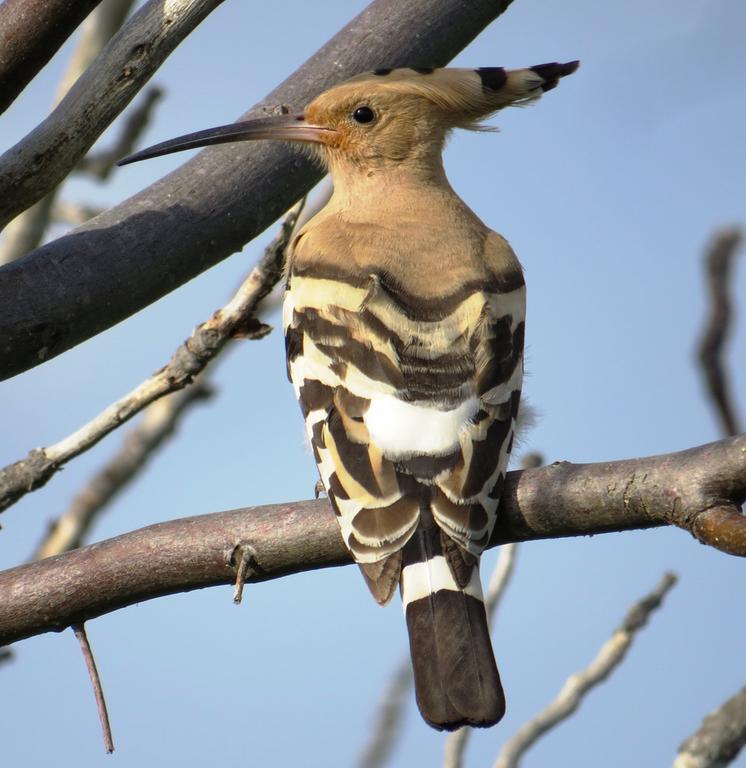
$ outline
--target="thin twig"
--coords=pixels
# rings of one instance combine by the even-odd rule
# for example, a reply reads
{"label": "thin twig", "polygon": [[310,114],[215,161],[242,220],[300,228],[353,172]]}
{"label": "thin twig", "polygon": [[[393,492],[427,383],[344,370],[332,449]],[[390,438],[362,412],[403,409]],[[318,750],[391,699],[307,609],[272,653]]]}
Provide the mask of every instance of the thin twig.
{"label": "thin twig", "polygon": [[257,338],[269,332],[270,328],[257,320],[255,314],[258,304],[269,292],[282,274],[285,250],[293,233],[296,220],[302,207],[300,202],[286,215],[279,234],[266,250],[263,257],[229,302],[206,321],[195,328],[190,338],[178,347],[168,364],[71,435],[49,447],[32,450],[26,458],[0,470],[0,511],[6,509],[27,493],[43,486],[67,461],[84,452],[160,397],[188,386],[222,350],[233,337]]}
{"label": "thin twig", "polygon": [[602,647],[596,657],[587,668],[569,677],[557,697],[539,714],[520,728],[514,737],[504,744],[495,763],[495,768],[517,768],[525,752],[547,732],[572,715],[578,708],[590,690],[609,677],[624,659],[637,634],[647,623],[651,615],[661,604],[664,597],[678,580],[674,573],[666,573],[652,593],[632,606],[620,626]]}
{"label": "thin twig", "polygon": [[706,717],[698,731],[686,740],[679,748],[679,753],[673,763],[673,768],[723,768],[734,760],[746,744],[746,686]]}
{"label": "thin twig", "polygon": [[408,655],[400,660],[383,691],[375,716],[375,720],[370,738],[364,748],[357,763],[360,768],[378,768],[386,764],[403,727],[403,716],[407,695],[413,684],[413,676],[410,659]]}
{"label": "thin twig", "polygon": [[145,410],[142,420],[125,436],[119,449],[96,473],[73,500],[70,506],[51,526],[43,541],[39,545],[33,557],[39,559],[52,556],[81,545],[93,523],[108,504],[140,471],[165,440],[173,434],[177,428],[181,418],[194,403],[203,402],[214,394],[211,388],[201,377],[194,385],[153,403]]}
{"label": "thin twig", "polygon": [[734,435],[741,432],[741,426],[731,392],[728,374],[723,359],[725,345],[731,330],[733,310],[732,305],[730,279],[734,260],[743,239],[743,233],[737,228],[723,230],[715,235],[705,255],[708,291],[710,300],[709,317],[698,348],[698,356],[709,394],[725,434]]}
{"label": "thin twig", "polygon": [[106,703],[95,661],[87,636],[84,623],[71,626],[80,645],[94,692],[101,726],[105,749],[108,754],[114,753],[114,746]]}

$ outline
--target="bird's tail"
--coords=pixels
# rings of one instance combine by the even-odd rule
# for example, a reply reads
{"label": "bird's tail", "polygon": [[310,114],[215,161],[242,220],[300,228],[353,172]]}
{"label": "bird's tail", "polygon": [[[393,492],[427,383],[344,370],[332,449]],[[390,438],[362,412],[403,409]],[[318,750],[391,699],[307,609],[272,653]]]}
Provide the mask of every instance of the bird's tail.
{"label": "bird's tail", "polygon": [[489,727],[498,722],[505,713],[505,700],[492,648],[479,578],[478,559],[463,551],[434,525],[422,524],[404,548],[401,579],[401,589],[408,630],[418,706],[424,719],[437,730],[454,730],[462,726]]}

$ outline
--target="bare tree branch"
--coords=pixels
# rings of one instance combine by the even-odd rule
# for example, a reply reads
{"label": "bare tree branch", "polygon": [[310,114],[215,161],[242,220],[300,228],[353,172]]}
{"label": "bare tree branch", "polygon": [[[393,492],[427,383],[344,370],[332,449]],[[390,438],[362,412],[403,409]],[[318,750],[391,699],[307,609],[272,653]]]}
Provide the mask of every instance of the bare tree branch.
{"label": "bare tree branch", "polygon": [[0,157],[0,229],[21,212],[42,198],[65,178],[97,139],[131,100],[173,50],[222,0],[151,0],[130,18],[110,41],[96,61],[77,81],[48,118],[21,141]]}
{"label": "bare tree branch", "polygon": [[108,754],[114,753],[114,746],[105,698],[95,660],[88,639],[84,623],[72,625],[75,636],[79,643],[86,665],[94,692],[95,698],[103,735],[105,749]]}
{"label": "bare tree branch", "polygon": [[[69,234],[0,269],[0,378],[5,378],[47,360],[125,318],[236,251],[274,221],[320,178],[320,171],[302,152],[280,143],[261,142],[251,146],[247,143],[210,148],[159,182]],[[362,70],[406,64],[443,65],[508,7],[510,0],[389,0],[376,0],[370,6],[244,118],[278,108],[298,110],[325,88]],[[132,71],[141,80],[140,67],[153,60],[153,54],[139,37],[137,45],[122,52],[138,66]],[[84,138],[80,152],[64,140],[68,171],[92,143],[92,138]],[[93,98],[88,84],[82,80],[70,95],[70,104]],[[65,173],[56,171],[48,179],[29,181],[29,186],[47,188]],[[57,140],[76,132],[76,120],[66,120]],[[101,66],[121,47],[112,40]],[[130,76],[117,88],[129,97]],[[95,83],[95,99],[107,90]]]}
{"label": "bare tree branch", "polygon": [[[121,25],[135,0],[103,0],[100,4],[86,20],[83,26],[81,37],[76,46],[65,73],[57,89],[53,106],[56,106],[99,54],[111,37]],[[10,222],[0,242],[0,265],[10,263],[36,248],[43,240],[54,211],[57,188],[54,188],[40,200]]]}
{"label": "bare tree branch", "polygon": [[705,261],[710,302],[709,317],[698,350],[698,356],[708,390],[725,434],[730,435],[738,434],[741,430],[737,413],[731,394],[729,379],[723,361],[724,348],[730,331],[733,312],[730,291],[730,277],[734,260],[743,238],[743,233],[737,228],[723,230],[716,234],[706,253]]}
{"label": "bare tree branch", "polygon": [[7,0],[0,4],[0,114],[6,109],[40,70],[46,65],[59,48],[97,4],[100,0]]}
{"label": "bare tree branch", "polygon": [[[327,500],[319,500],[270,505],[161,523],[116,538],[0,573],[0,645],[47,631],[55,631],[130,604],[167,594],[236,581],[232,560],[237,544],[249,543],[256,554],[249,581],[259,581],[302,571],[348,563],[350,558]],[[645,528],[670,523],[693,530],[697,517],[717,502],[740,504],[746,496],[746,436],[738,436],[677,453],[639,459],[583,465],[562,464],[508,473],[492,544]]]}
{"label": "bare tree branch", "polygon": [[69,508],[53,523],[34,555],[34,560],[49,557],[80,546],[95,520],[112,499],[136,476],[167,438],[171,436],[177,428],[181,418],[194,403],[204,401],[212,396],[212,388],[201,378],[193,385],[153,403],[146,409],[142,420],[125,436],[119,449],[96,473],[73,500]]}
{"label": "bare tree branch", "polygon": [[746,744],[746,686],[705,718],[699,730],[679,747],[679,753],[673,763],[673,768],[722,768],[733,761]]}
{"label": "bare tree branch", "polygon": [[620,626],[602,647],[596,657],[586,669],[569,677],[557,697],[538,715],[519,729],[515,736],[505,743],[498,756],[494,768],[517,768],[525,752],[538,741],[540,737],[573,714],[578,708],[589,691],[605,680],[624,659],[637,634],[647,623],[652,613],[660,606],[665,595],[676,582],[677,578],[673,573],[666,573],[659,584],[652,593],[631,607]]}
{"label": "bare tree branch", "polygon": [[31,450],[26,458],[0,470],[0,511],[6,509],[26,494],[41,487],[68,461],[92,447],[103,438],[156,400],[189,385],[222,350],[231,339],[238,337],[258,338],[271,330],[255,318],[256,307],[280,278],[284,262],[284,254],[302,207],[299,203],[286,215],[279,234],[266,250],[262,258],[228,303],[195,329],[189,339],[177,348],[169,363],[68,437],[48,447]]}

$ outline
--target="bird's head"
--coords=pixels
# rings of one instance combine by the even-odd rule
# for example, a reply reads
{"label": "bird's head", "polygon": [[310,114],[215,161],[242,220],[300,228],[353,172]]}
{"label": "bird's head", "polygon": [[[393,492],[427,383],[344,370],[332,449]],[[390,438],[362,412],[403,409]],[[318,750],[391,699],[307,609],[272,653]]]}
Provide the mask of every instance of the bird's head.
{"label": "bird's head", "polygon": [[134,154],[120,161],[120,165],[183,150],[221,143],[266,139],[299,142],[315,147],[333,170],[339,165],[365,168],[405,163],[426,163],[439,156],[446,135],[452,127],[478,128],[481,120],[503,107],[530,103],[578,68],[578,61],[563,64],[555,63],[514,70],[499,68],[462,69],[454,68],[414,68],[382,69],[356,76],[322,93],[309,104],[302,114],[273,116],[222,126],[175,138]]}

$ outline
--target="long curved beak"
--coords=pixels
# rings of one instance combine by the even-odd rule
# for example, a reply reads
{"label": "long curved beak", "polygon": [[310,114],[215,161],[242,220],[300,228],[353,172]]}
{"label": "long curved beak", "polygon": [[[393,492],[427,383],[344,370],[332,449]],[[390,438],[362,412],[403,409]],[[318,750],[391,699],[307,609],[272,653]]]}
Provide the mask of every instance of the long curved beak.
{"label": "long curved beak", "polygon": [[219,126],[189,134],[165,141],[137,152],[118,161],[117,165],[121,166],[135,162],[185,150],[197,148],[215,144],[266,139],[321,143],[325,135],[334,134],[334,129],[307,123],[303,115],[282,115]]}

